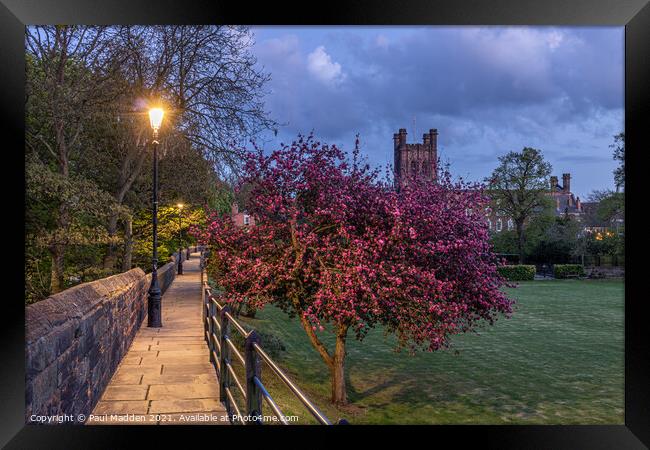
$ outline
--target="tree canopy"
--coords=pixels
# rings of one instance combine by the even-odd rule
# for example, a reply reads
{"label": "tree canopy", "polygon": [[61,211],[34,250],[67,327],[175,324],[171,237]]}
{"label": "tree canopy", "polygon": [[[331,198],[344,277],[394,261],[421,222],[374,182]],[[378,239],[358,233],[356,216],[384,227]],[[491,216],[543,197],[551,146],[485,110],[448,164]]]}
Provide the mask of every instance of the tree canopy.
{"label": "tree canopy", "polygon": [[134,262],[142,263],[141,252],[150,236],[144,236],[142,222],[151,217],[152,173],[151,131],[146,110],[152,105],[165,107],[165,118],[160,132],[159,201],[162,206],[182,201],[195,209],[211,205],[222,209],[231,196],[227,178],[238,171],[241,161],[236,145],[275,125],[264,109],[263,98],[269,75],[258,67],[250,49],[253,43],[251,32],[242,26],[56,26],[26,26],[25,43],[27,77],[26,92],[27,231],[26,266],[35,279],[27,279],[28,298],[35,300],[68,287],[84,277],[75,275],[80,270],[100,276],[131,268]]}
{"label": "tree canopy", "polygon": [[614,171],[615,184],[617,191],[620,189],[624,189],[625,181],[625,136],[624,131],[614,136],[614,143],[609,147],[614,149],[613,154],[613,158],[620,164]]}
{"label": "tree canopy", "polygon": [[536,213],[544,209],[548,203],[548,199],[545,195],[548,191],[548,179],[552,169],[550,163],[546,162],[541,151],[530,147],[524,147],[521,152],[511,151],[499,158],[499,165],[486,180],[490,194],[494,201],[493,206],[496,210],[513,219],[515,224],[518,237],[518,250],[522,264],[525,257],[524,247],[525,243],[524,224]]}

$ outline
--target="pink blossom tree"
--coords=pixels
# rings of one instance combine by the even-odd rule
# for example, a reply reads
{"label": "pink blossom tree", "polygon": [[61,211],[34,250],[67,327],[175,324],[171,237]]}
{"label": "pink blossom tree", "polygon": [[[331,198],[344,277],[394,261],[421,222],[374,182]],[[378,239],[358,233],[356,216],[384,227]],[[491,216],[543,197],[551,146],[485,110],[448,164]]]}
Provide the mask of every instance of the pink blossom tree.
{"label": "pink blossom tree", "polygon": [[[258,150],[247,157],[242,182],[252,186],[248,209],[257,218],[255,227],[235,227],[228,217],[211,216],[207,228],[196,235],[211,248],[208,269],[222,287],[225,300],[236,304],[244,302],[258,310],[271,303],[299,320],[309,339],[331,372],[332,403],[347,404],[344,370],[346,343],[351,334],[361,341],[371,328],[379,325],[396,336],[400,347],[433,351],[450,345],[450,336],[474,329],[480,322],[493,323],[500,313],[510,314],[512,303],[500,289],[504,282],[496,272],[497,260],[491,249],[483,213],[487,200],[480,186],[451,181],[448,173],[441,174],[437,182],[413,179],[397,191],[389,182],[380,180],[379,172],[359,162],[358,145],[351,163],[347,161],[345,153],[335,146],[322,145],[310,136],[265,156]],[[335,337],[335,348],[328,348],[322,341],[322,332],[332,332]]]}

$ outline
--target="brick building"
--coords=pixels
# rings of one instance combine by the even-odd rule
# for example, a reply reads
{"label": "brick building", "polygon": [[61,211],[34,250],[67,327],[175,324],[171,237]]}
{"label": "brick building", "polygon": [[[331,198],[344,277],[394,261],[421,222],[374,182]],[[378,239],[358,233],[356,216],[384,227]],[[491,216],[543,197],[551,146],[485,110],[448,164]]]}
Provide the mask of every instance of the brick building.
{"label": "brick building", "polygon": [[563,181],[561,187],[558,183],[558,176],[550,176],[550,190],[549,194],[555,203],[555,214],[558,216],[563,216],[568,215],[578,219],[582,217],[584,212],[580,198],[575,196],[570,189],[570,183],[571,177],[570,173],[565,173],[562,175]]}
{"label": "brick building", "polygon": [[255,226],[255,220],[253,216],[249,214],[245,211],[240,212],[238,203],[233,202],[231,206],[231,218],[233,222],[236,226]]}

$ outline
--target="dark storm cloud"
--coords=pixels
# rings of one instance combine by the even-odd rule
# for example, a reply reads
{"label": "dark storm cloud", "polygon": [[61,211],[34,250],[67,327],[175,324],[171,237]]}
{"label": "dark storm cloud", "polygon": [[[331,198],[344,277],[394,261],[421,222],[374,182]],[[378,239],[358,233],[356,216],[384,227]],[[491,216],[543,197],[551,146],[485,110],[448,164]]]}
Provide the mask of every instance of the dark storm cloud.
{"label": "dark storm cloud", "polygon": [[[355,134],[360,133],[370,161],[376,164],[390,163],[392,156],[392,133],[404,126],[409,132],[409,141],[419,141],[423,132],[434,127],[440,130],[441,158],[447,158],[457,173],[479,179],[490,173],[499,154],[527,146],[540,148],[558,171],[573,171],[576,187],[585,190],[611,185],[611,180],[588,180],[588,173],[581,174],[581,163],[600,164],[599,177],[605,178],[613,167],[610,148],[611,137],[623,128],[623,36],[621,28],[443,27],[416,28],[406,27],[369,27],[281,28],[258,28],[255,50],[260,62],[272,75],[271,92],[267,97],[267,106],[277,120],[287,125],[280,130],[278,140],[287,142],[299,132],[315,131],[320,139],[350,148]],[[418,136],[413,135],[413,117]]]}

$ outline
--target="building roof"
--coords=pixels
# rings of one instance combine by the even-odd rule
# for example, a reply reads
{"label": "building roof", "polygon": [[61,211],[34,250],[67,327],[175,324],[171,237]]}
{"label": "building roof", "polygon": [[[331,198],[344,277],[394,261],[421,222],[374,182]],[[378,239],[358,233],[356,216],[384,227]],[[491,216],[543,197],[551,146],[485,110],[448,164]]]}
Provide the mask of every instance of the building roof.
{"label": "building roof", "polygon": [[[580,214],[584,211],[578,208],[578,202],[572,193],[560,192],[551,193],[553,201],[557,202],[555,205],[556,215],[561,215],[566,213],[573,214]],[[581,206],[585,205],[581,202]]]}

